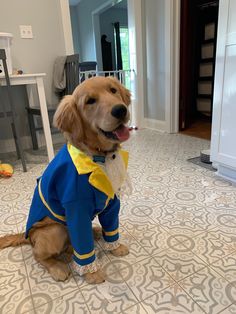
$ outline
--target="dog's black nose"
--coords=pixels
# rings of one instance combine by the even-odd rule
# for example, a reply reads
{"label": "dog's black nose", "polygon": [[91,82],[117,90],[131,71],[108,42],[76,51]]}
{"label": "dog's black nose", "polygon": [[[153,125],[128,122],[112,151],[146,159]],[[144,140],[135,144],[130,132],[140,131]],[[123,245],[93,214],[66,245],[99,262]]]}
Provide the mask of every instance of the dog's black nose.
{"label": "dog's black nose", "polygon": [[115,105],[112,109],[111,114],[112,116],[118,119],[124,119],[127,113],[127,109],[125,105],[118,104],[120,105]]}

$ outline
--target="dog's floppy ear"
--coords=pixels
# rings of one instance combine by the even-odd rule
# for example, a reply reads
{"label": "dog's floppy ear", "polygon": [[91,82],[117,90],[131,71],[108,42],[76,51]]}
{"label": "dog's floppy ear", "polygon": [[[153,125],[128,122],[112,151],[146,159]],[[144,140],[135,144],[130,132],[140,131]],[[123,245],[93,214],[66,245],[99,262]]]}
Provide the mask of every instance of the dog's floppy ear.
{"label": "dog's floppy ear", "polygon": [[120,92],[121,90],[121,95],[124,102],[127,106],[130,105],[131,101],[131,94],[129,90],[122,85],[120,84],[121,85]]}
{"label": "dog's floppy ear", "polygon": [[75,104],[73,96],[69,95],[66,95],[59,104],[53,118],[53,125],[63,132],[67,132],[71,133],[72,131],[73,126],[75,123],[76,116],[75,109]]}
{"label": "dog's floppy ear", "polygon": [[118,79],[111,76],[111,77],[108,78],[113,81],[117,86],[118,87],[122,98],[124,102],[127,106],[130,105],[131,101],[131,94],[129,90],[123,85],[120,83]]}
{"label": "dog's floppy ear", "polygon": [[82,121],[78,110],[76,106],[75,100],[73,95],[66,95],[62,100],[59,104],[59,105],[54,115],[53,121],[53,125],[57,128],[63,132],[65,132],[71,134],[78,139],[82,138],[83,136],[83,130]]}

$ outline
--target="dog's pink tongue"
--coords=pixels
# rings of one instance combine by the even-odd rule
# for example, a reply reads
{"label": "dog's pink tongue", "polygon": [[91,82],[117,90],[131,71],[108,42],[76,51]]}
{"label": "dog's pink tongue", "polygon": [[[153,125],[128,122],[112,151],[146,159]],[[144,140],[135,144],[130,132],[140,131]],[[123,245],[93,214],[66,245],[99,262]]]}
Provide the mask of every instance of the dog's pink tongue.
{"label": "dog's pink tongue", "polygon": [[117,137],[120,141],[126,141],[129,137],[130,136],[129,132],[129,128],[123,125],[120,126],[120,127],[113,132]]}

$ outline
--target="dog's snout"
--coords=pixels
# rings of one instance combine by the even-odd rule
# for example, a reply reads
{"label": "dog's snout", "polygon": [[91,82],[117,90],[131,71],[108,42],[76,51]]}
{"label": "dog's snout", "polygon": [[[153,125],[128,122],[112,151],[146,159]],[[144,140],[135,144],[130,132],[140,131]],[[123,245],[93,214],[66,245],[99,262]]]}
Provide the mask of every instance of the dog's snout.
{"label": "dog's snout", "polygon": [[112,116],[118,119],[124,119],[127,113],[127,109],[125,105],[118,104],[120,105],[115,105],[112,109],[111,114]]}

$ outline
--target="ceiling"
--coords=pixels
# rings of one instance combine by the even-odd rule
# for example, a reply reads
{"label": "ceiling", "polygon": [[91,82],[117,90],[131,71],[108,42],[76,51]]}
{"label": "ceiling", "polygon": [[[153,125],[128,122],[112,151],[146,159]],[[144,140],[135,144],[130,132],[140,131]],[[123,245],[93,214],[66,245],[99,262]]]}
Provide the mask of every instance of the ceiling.
{"label": "ceiling", "polygon": [[127,9],[127,0],[123,0],[121,1],[114,6],[113,8],[126,9]]}
{"label": "ceiling", "polygon": [[82,0],[69,0],[69,4],[70,6],[74,6],[78,5],[78,3]]}
{"label": "ceiling", "polygon": [[[122,0],[115,5],[114,4],[114,8],[125,9],[127,8],[127,0]],[[70,6],[74,6],[79,5],[77,4],[83,0],[69,0],[69,4]]]}

